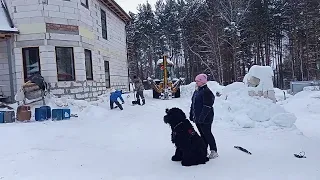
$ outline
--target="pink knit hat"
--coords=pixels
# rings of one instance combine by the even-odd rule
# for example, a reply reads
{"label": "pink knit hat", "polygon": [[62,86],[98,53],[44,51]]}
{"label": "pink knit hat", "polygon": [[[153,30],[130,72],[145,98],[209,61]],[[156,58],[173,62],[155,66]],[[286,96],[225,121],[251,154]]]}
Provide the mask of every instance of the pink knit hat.
{"label": "pink knit hat", "polygon": [[198,81],[204,83],[202,84],[206,84],[208,82],[207,77],[207,75],[205,74],[200,74],[195,77],[195,81]]}

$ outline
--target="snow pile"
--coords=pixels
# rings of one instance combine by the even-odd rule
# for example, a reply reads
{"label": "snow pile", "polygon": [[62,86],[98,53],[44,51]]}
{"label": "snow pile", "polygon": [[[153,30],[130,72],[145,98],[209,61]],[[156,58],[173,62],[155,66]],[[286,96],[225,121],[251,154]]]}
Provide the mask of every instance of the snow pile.
{"label": "snow pile", "polygon": [[[249,96],[248,91],[252,89],[246,86],[243,82],[236,82],[231,84],[227,86],[222,86],[215,82],[208,82],[208,86],[214,94],[217,92],[221,93],[221,97],[216,97],[215,106],[214,104],[215,112],[215,119],[219,119],[225,121],[234,123],[244,128],[263,127],[268,127],[272,126],[281,127],[285,127],[289,128],[294,126],[296,119],[295,115],[286,111],[284,108],[279,105],[274,103],[270,100],[262,97],[254,96],[253,97]],[[196,85],[193,81],[193,83],[181,87],[182,97],[190,97],[193,93]]]}
{"label": "snow pile", "polygon": [[287,112],[284,108],[279,105],[274,103],[270,100],[262,97],[252,97],[248,95],[248,88],[242,83],[234,83],[227,86],[223,89],[221,98],[218,98],[215,104],[215,113],[217,118],[224,120],[231,121],[236,123],[240,126],[245,128],[260,127],[268,127],[272,126],[285,127],[289,128],[293,126],[296,120],[295,115]]}
{"label": "snow pile", "polygon": [[320,138],[320,132],[318,127],[320,127],[320,123],[319,119],[320,113],[320,91],[301,91],[290,98],[284,101],[278,103],[288,111],[293,113],[297,116],[298,120],[295,124],[300,130],[302,130],[305,135],[311,137],[316,137]]}
{"label": "snow pile", "polygon": [[258,78],[260,80],[258,86],[256,87],[256,91],[262,91],[273,90],[274,87],[273,84],[272,78],[274,74],[272,68],[269,66],[261,66],[255,65],[251,67],[248,73],[244,78],[245,85],[246,84],[248,84],[248,80],[249,82],[252,77]]}
{"label": "snow pile", "polygon": [[295,111],[302,111],[306,113],[311,114],[320,115],[320,91],[302,91],[296,94],[286,101],[285,100],[282,104],[287,108],[294,112]]}
{"label": "snow pile", "polygon": [[292,95],[288,93],[287,92],[287,91],[279,89],[280,88],[274,88],[275,94],[275,95],[277,102],[285,100],[292,97]]}
{"label": "snow pile", "polygon": [[304,91],[320,91],[320,86],[306,86],[308,87],[304,87],[303,90]]}
{"label": "snow pile", "polygon": [[[196,84],[197,83],[194,82],[190,83],[191,84],[181,86],[181,97],[191,98],[196,88]],[[210,89],[211,89],[214,94],[216,94],[216,92],[221,92],[224,87],[225,86],[221,86],[218,82],[213,81],[209,81],[207,84]]]}

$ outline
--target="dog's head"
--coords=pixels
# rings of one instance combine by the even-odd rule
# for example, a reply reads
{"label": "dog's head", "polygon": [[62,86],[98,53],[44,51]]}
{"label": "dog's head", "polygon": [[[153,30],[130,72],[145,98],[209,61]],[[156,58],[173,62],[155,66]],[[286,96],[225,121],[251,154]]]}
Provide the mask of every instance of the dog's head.
{"label": "dog's head", "polygon": [[170,108],[172,109],[167,109],[165,110],[166,114],[164,117],[164,121],[165,123],[170,125],[172,127],[176,126],[179,123],[186,120],[186,116],[184,112],[181,109],[177,108]]}

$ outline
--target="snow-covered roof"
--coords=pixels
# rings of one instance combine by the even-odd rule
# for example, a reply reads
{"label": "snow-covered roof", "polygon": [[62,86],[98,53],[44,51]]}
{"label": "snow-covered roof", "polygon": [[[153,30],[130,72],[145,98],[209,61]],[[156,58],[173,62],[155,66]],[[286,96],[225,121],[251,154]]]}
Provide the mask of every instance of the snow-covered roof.
{"label": "snow-covered roof", "polygon": [[6,12],[8,12],[7,9],[5,2],[2,0],[0,0],[0,32],[18,32],[18,29],[14,27],[14,26],[10,24],[9,19],[11,17],[8,17]]}
{"label": "snow-covered roof", "polygon": [[[167,59],[167,64],[170,65],[174,65],[174,64],[171,60]],[[159,65],[163,63],[163,59],[160,59],[157,61],[157,65]]]}

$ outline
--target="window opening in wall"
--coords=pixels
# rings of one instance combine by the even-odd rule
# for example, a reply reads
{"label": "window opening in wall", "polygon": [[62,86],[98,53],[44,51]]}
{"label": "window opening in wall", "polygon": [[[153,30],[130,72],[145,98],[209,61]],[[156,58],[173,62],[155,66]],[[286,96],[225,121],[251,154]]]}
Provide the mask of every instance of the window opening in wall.
{"label": "window opening in wall", "polygon": [[105,76],[106,88],[110,88],[111,87],[110,80],[110,70],[109,61],[104,61],[105,72]]}
{"label": "window opening in wall", "polygon": [[31,47],[27,48],[22,48],[23,62],[24,80],[25,83],[29,77],[35,74],[41,74],[40,63],[39,51],[39,47]]}
{"label": "window opening in wall", "polygon": [[88,0],[81,0],[81,5],[87,8],[89,8],[89,4]]}
{"label": "window opening in wall", "polygon": [[57,70],[58,81],[74,81],[75,79],[74,57],[73,49],[72,47],[57,47],[55,48],[56,52],[56,56]]}
{"label": "window opening in wall", "polygon": [[101,21],[102,33],[102,37],[105,39],[107,39],[107,27],[106,16],[106,12],[105,11],[101,9]]}
{"label": "window opening in wall", "polygon": [[84,50],[85,54],[85,59],[86,75],[86,79],[89,80],[93,80],[93,76],[92,63],[92,55],[91,50],[86,49]]}

